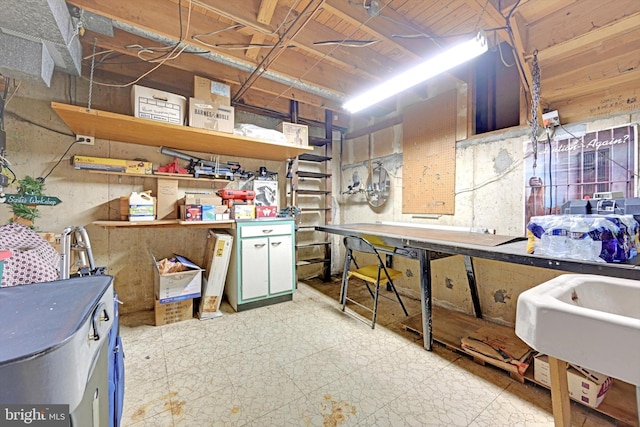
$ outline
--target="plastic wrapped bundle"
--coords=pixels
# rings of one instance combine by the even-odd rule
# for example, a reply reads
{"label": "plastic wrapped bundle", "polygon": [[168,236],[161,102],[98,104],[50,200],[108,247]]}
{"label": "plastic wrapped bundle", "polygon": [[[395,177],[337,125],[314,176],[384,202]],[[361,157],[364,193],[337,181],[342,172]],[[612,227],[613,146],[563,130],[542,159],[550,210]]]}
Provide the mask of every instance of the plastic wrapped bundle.
{"label": "plastic wrapped bundle", "polygon": [[551,215],[545,216],[532,217],[527,227],[527,233],[529,237],[528,252],[558,258],[575,259],[598,262],[625,262],[637,255],[639,225],[632,215]]}

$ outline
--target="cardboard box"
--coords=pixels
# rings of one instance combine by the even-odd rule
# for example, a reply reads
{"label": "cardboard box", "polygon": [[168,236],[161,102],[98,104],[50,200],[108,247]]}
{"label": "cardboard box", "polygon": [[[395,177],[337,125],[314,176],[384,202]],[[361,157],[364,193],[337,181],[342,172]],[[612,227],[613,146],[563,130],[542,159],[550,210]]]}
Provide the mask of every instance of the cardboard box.
{"label": "cardboard box", "polygon": [[158,326],[174,323],[190,319],[193,317],[193,299],[186,299],[184,300],[162,304],[157,300],[155,300],[155,325]]}
{"label": "cardboard box", "polygon": [[234,239],[232,235],[225,233],[216,232],[209,230],[208,237],[205,253],[205,276],[202,285],[202,295],[198,312],[198,316],[201,320],[210,319],[221,315],[219,309],[223,293]]}
{"label": "cardboard box", "polygon": [[276,128],[285,135],[287,142],[293,145],[302,146],[308,146],[308,126],[304,125],[291,123],[287,122],[281,122]]}
{"label": "cardboard box", "polygon": [[182,96],[158,90],[137,85],[133,85],[131,93],[132,104],[135,117],[147,119],[177,125],[184,125],[187,108],[187,99]]}
{"label": "cardboard box", "polygon": [[239,204],[234,204],[231,209],[230,216],[231,219],[255,219],[255,205]]}
{"label": "cardboard box", "polygon": [[235,123],[234,108],[226,105],[221,105],[205,100],[194,98],[190,98],[189,107],[189,126],[192,127],[222,132],[229,133],[233,133]]}
{"label": "cardboard box", "polygon": [[174,179],[157,179],[157,185],[158,203],[156,211],[156,215],[157,219],[178,219],[178,210],[177,206],[178,198],[178,181]]}
{"label": "cardboard box", "polygon": [[202,77],[194,76],[194,98],[210,101],[219,106],[231,106],[230,88],[229,85]]}
{"label": "cardboard box", "polygon": [[279,204],[278,181],[276,180],[253,180],[253,189],[255,192],[255,197],[254,202],[256,206],[274,206],[278,208]]}
{"label": "cardboard box", "polygon": [[[596,408],[601,404],[613,382],[613,378],[600,373],[582,368],[570,366],[567,371],[567,375],[569,392],[571,398],[588,406]],[[551,386],[550,374],[550,370],[548,362],[548,356],[543,354],[539,354],[534,357],[534,379],[539,382],[549,387]]]}
{"label": "cardboard box", "polygon": [[205,221],[215,221],[216,219],[216,211],[215,206],[207,205],[201,205],[202,215],[202,220]]}
{"label": "cardboard box", "polygon": [[[222,219],[222,214],[226,213],[227,209],[226,205],[219,205],[215,206],[207,205],[201,205],[202,213],[202,221],[213,221]],[[228,220],[228,213],[227,218]]]}
{"label": "cardboard box", "polygon": [[152,255],[154,270],[154,285],[155,297],[162,304],[194,298],[200,297],[201,291],[202,269],[185,258],[177,256],[184,264],[189,267],[189,270],[181,272],[165,274],[160,274],[156,259]]}
{"label": "cardboard box", "polygon": [[73,164],[75,169],[90,170],[99,170],[113,172],[117,172],[139,174],[152,174],[152,163],[150,162],[117,159],[82,156],[77,156],[73,156]]}
{"label": "cardboard box", "polygon": [[256,218],[271,217],[276,217],[278,212],[278,210],[276,206],[256,206]]}
{"label": "cardboard box", "polygon": [[184,205],[184,212],[182,218],[186,221],[202,221],[202,209],[201,205]]}
{"label": "cardboard box", "polygon": [[211,193],[185,193],[185,197],[181,200],[180,204],[191,205],[210,205],[214,206],[222,204],[222,200],[217,194]]}

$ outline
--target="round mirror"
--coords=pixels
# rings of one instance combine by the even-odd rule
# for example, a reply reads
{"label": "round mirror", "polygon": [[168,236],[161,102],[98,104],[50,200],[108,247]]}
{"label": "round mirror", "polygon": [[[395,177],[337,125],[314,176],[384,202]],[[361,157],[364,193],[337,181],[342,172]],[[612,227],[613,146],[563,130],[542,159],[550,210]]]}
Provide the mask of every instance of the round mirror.
{"label": "round mirror", "polygon": [[366,186],[366,197],[369,204],[373,207],[380,207],[384,205],[389,197],[390,189],[390,177],[387,171],[380,164],[373,169],[371,171],[367,179]]}

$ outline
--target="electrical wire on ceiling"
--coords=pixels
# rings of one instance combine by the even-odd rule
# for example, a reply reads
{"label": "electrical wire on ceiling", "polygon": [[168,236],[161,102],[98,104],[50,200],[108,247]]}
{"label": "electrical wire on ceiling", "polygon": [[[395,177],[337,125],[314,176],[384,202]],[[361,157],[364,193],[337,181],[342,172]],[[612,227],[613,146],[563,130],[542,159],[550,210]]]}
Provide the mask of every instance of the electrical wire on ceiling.
{"label": "electrical wire on ceiling", "polygon": [[[205,33],[192,35],[191,38],[208,47],[225,49],[230,50],[246,50],[256,48],[275,48],[278,44],[262,44],[248,43],[244,44],[240,43],[225,43],[217,44],[205,42],[202,38],[205,37],[214,36],[225,32],[231,30],[242,28],[245,26],[241,24],[234,24],[219,30],[216,30]],[[290,6],[284,18],[275,30],[262,34],[269,36],[276,36],[280,37],[280,29],[291,22],[294,22],[294,19],[288,21],[288,17],[292,14],[295,7],[299,4],[300,0],[298,0]],[[285,46],[289,48],[294,46]]]}
{"label": "electrical wire on ceiling", "polygon": [[[477,34],[478,31],[471,31],[469,32],[460,33],[452,34],[440,35],[436,36],[423,33],[400,35],[402,34],[392,34],[391,36],[395,38],[418,39],[431,39],[435,40],[453,38],[459,38],[471,36]],[[489,33],[507,29],[507,27],[495,27],[493,28],[483,29],[484,33]]]}
{"label": "electrical wire on ceiling", "polygon": [[[297,80],[300,81],[314,69],[326,58],[333,54],[334,51],[341,46],[337,44],[331,49],[325,53],[312,64]],[[273,104],[275,102],[286,94],[294,86],[290,84],[289,86],[282,91],[269,102],[265,108],[270,108]],[[354,34],[367,24],[370,20],[375,17],[371,16],[364,21],[355,29],[348,35],[342,41],[352,39]],[[380,9],[380,11],[384,10],[393,0],[388,0]]]}
{"label": "electrical wire on ceiling", "polygon": [[[291,25],[286,28],[278,38],[278,45],[282,44],[287,45],[292,41],[320,9],[321,6],[325,0],[310,0],[301,13],[294,21]],[[245,80],[241,83],[240,87],[232,98],[232,102],[237,102],[243,95],[253,84],[257,80],[266,72],[273,62],[277,60],[284,51],[283,49],[271,49],[260,61],[254,69]]]}
{"label": "electrical wire on ceiling", "polygon": [[[174,60],[182,54],[189,45],[185,43],[181,49],[177,49],[183,42],[182,11],[181,0],[178,1],[180,29],[179,41],[173,46],[171,50],[158,57],[148,60],[144,60],[147,62],[157,62],[157,65],[152,68],[148,71],[144,73],[134,80],[125,84],[113,84],[97,82],[91,79],[91,84],[96,84],[101,86],[122,88],[131,86],[139,82],[143,78],[150,74],[161,66],[166,62],[170,60]],[[189,0],[187,23],[184,34],[188,34],[190,26],[192,7],[192,0]],[[97,53],[96,52],[91,57],[93,62]],[[95,65],[92,61],[92,71]]]}
{"label": "electrical wire on ceiling", "polygon": [[239,23],[234,25],[228,26],[222,29],[200,34],[192,34],[191,38],[206,46],[211,47],[216,47],[216,44],[210,44],[202,40],[201,41],[201,37],[206,37],[216,35],[232,30],[237,29],[245,27]]}
{"label": "electrical wire on ceiling", "polygon": [[348,39],[343,40],[331,40],[315,42],[313,44],[317,46],[323,46],[336,45],[344,47],[368,47],[378,43],[382,40],[368,40]]}
{"label": "electrical wire on ceiling", "polygon": [[[203,40],[203,37],[213,36],[233,29],[244,28],[243,24],[235,24],[222,29],[200,34],[193,34],[191,38],[208,47],[226,50],[244,50],[268,48],[292,48],[297,47],[294,45],[285,45],[254,43],[210,43]],[[339,45],[345,47],[352,47],[356,48],[363,47],[368,47],[381,41],[379,40],[350,40],[333,40],[319,41],[312,43],[317,46]],[[294,22],[301,17],[302,17],[310,12],[299,15],[295,19],[287,20],[299,2],[299,0],[289,8],[285,17],[275,30],[263,34],[269,36],[276,36],[280,37],[280,32],[282,28]]]}

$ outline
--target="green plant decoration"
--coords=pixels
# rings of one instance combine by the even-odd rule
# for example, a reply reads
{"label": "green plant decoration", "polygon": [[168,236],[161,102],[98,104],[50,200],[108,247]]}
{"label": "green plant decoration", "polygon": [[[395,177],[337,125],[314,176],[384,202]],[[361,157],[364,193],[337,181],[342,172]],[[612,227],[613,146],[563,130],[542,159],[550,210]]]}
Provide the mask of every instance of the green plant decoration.
{"label": "green plant decoration", "polygon": [[[33,228],[33,223],[40,213],[36,205],[30,205],[19,203],[11,203],[13,216],[10,222],[17,222],[30,227]],[[29,176],[26,176],[18,181],[18,194],[23,195],[32,195],[43,196],[44,182]]]}

